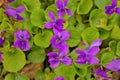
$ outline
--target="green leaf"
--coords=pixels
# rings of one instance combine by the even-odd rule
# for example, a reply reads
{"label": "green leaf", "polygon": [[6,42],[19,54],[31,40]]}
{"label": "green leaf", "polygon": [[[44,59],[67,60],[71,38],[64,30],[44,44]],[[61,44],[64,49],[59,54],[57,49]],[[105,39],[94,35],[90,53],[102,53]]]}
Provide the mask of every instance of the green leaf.
{"label": "green leaf", "polygon": [[40,9],[38,10],[32,11],[32,13],[30,17],[31,23],[35,26],[39,27],[43,27],[44,22],[46,21],[45,17],[44,10]]}
{"label": "green leaf", "polygon": [[54,70],[57,76],[64,76],[65,78],[65,80],[74,80],[75,74],[75,70],[73,66],[71,66],[73,65],[69,66],[62,65],[58,67]]}
{"label": "green leaf", "polygon": [[87,71],[88,65],[87,64],[83,65],[79,65],[75,63],[75,68],[76,74],[80,76],[81,77],[85,77],[87,75]]}
{"label": "green leaf", "polygon": [[32,62],[33,63],[42,63],[45,59],[45,53],[44,49],[39,47],[35,47],[29,54],[28,56],[28,60]]}
{"label": "green leaf", "polygon": [[120,40],[120,30],[119,26],[115,25],[111,33],[111,38],[119,40],[118,39]]}
{"label": "green leaf", "polygon": [[87,14],[91,9],[93,5],[93,1],[91,0],[80,0],[80,2],[77,9],[77,13],[80,14]]}
{"label": "green leaf", "polygon": [[90,19],[89,17],[90,25],[93,27],[101,28],[106,30],[110,30],[114,27],[112,26],[114,25],[108,24],[107,16],[104,11],[103,11],[99,9],[95,9],[91,11],[93,12],[90,13]]}
{"label": "green leaf", "polygon": [[[117,44],[116,55],[120,57],[120,40]],[[115,46],[114,45],[114,47],[115,47]]]}
{"label": "green leaf", "polygon": [[117,41],[113,40],[109,42],[109,44],[110,50],[114,52],[115,53],[116,53],[117,47]]}
{"label": "green leaf", "polygon": [[101,58],[101,64],[104,66],[108,63],[114,58],[115,58],[115,56],[113,52],[111,51],[107,52],[104,52]]}
{"label": "green leaf", "polygon": [[4,17],[4,11],[1,7],[0,10],[0,21],[1,23]]}
{"label": "green leaf", "polygon": [[44,73],[42,72],[44,71],[38,70],[35,74],[35,80],[46,80],[46,77]]}
{"label": "green leaf", "polygon": [[10,49],[12,50],[6,51],[7,52],[3,54],[3,59],[4,57],[3,63],[5,70],[9,71],[10,72],[16,72],[23,68],[26,62],[24,53],[20,50],[16,49]]}
{"label": "green leaf", "polygon": [[74,28],[74,27],[70,28],[69,27],[70,34],[70,38],[71,39],[67,40],[67,42],[70,48],[71,47],[75,47],[77,44],[78,46],[78,44],[81,40],[81,35],[79,30]]}
{"label": "green leaf", "polygon": [[[40,8],[41,3],[40,2],[39,0],[30,0],[32,1],[28,0],[22,0],[23,3],[27,10],[27,11],[31,12],[35,10],[39,10]],[[16,0],[16,1],[17,1],[18,0]]]}
{"label": "green leaf", "polygon": [[96,5],[99,9],[104,10],[105,8],[105,6],[111,5],[111,1],[113,0],[94,0],[94,1]]}
{"label": "green leaf", "polygon": [[85,29],[82,34],[82,37],[85,42],[89,44],[93,41],[99,38],[99,33],[97,29],[92,27],[88,27],[90,28]]}
{"label": "green leaf", "polygon": [[5,80],[29,80],[29,78],[22,74],[18,73],[9,73],[6,77],[5,75]]}
{"label": "green leaf", "polygon": [[108,38],[109,38],[110,34],[110,31],[105,30],[103,29],[99,29],[100,37],[103,41],[104,40]]}
{"label": "green leaf", "polygon": [[43,48],[47,48],[50,44],[50,40],[53,35],[53,33],[51,31],[47,30],[43,30],[43,32],[41,33],[36,34],[34,38],[34,43],[38,46]]}

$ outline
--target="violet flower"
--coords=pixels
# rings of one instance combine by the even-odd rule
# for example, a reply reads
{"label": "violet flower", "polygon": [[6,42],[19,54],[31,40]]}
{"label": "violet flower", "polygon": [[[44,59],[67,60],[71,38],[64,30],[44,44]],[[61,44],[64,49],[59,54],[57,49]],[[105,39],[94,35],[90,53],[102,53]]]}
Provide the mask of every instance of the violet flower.
{"label": "violet flower", "polygon": [[75,52],[79,54],[79,56],[77,58],[76,63],[79,64],[86,64],[87,61],[89,64],[98,64],[99,61],[98,60],[95,56],[100,50],[99,47],[102,43],[102,40],[100,39],[93,41],[91,45],[84,50],[79,50],[79,49],[75,51]]}
{"label": "violet flower", "polygon": [[23,17],[19,14],[25,11],[25,8],[23,6],[19,6],[19,7],[15,9],[9,6],[5,6],[7,9],[4,11],[6,15],[7,14],[9,16],[10,16],[16,19],[17,20],[23,20]]}
{"label": "violet flower", "polygon": [[50,41],[53,48],[58,49],[62,46],[64,46],[68,47],[68,45],[65,45],[68,43],[64,42],[70,38],[70,32],[66,30],[66,31],[59,32],[55,31],[54,30],[55,35],[52,37]]}
{"label": "violet flower", "polygon": [[1,51],[0,54],[0,60],[3,60]]}
{"label": "violet flower", "polygon": [[108,77],[107,75],[108,69],[102,70],[101,70],[100,66],[99,68],[97,68],[95,72],[92,72],[95,74],[102,77],[103,78],[107,80],[111,77]]}
{"label": "violet flower", "polygon": [[114,13],[115,12],[118,14],[120,14],[120,8],[118,7],[117,6],[117,0],[112,0],[111,6],[106,6],[105,8],[106,12],[105,10],[106,14],[110,15]]}
{"label": "violet flower", "polygon": [[28,40],[30,37],[30,36],[27,30],[22,31],[20,30],[19,30],[15,32],[14,35],[16,38],[15,42],[14,43],[14,48],[18,47],[19,48],[22,50],[29,50],[30,48],[30,46]]}
{"label": "violet flower", "polygon": [[72,62],[71,58],[64,54],[65,53],[59,52],[58,54],[54,52],[50,52],[46,55],[48,56],[48,61],[49,63],[51,68],[53,68],[57,67],[60,63],[61,62],[66,65],[71,65],[72,63]]}
{"label": "violet flower", "polygon": [[6,0],[10,3],[14,1],[15,0]]}
{"label": "violet flower", "polygon": [[117,71],[120,75],[120,60],[113,59],[110,63],[106,64],[106,68],[112,70],[113,71]]}
{"label": "violet flower", "polygon": [[53,30],[56,29],[54,30],[62,31],[63,29],[63,23],[64,23],[66,22],[62,19],[58,19],[56,20],[53,12],[49,12],[48,15],[50,17],[51,21],[46,23],[45,23],[44,27],[48,29],[53,28]]}
{"label": "violet flower", "polygon": [[64,77],[62,76],[60,76],[54,79],[55,80],[64,80]]}
{"label": "violet flower", "polygon": [[60,19],[67,13],[71,18],[72,14],[72,11],[68,8],[64,7],[67,5],[68,1],[69,0],[57,0],[56,3],[56,5],[58,9],[58,16]]}

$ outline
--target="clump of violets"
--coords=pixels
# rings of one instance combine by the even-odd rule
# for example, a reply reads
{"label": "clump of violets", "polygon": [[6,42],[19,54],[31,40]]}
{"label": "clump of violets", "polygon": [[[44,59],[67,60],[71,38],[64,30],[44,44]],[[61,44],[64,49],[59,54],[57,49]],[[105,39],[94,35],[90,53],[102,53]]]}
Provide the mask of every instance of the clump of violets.
{"label": "clump of violets", "polygon": [[110,62],[111,63],[106,64],[106,68],[113,71],[117,71],[120,75],[120,60],[114,59]]}
{"label": "clump of violets", "polygon": [[87,61],[89,64],[98,64],[99,62],[97,58],[95,56],[100,50],[99,46],[102,44],[102,40],[100,39],[96,39],[98,40],[93,41],[91,45],[84,50],[77,49],[75,52],[79,55],[78,56],[76,62],[78,64],[86,64]]}
{"label": "clump of violets", "polygon": [[114,13],[114,12],[118,14],[120,14],[120,8],[118,7],[117,6],[117,0],[112,0],[111,6],[106,6],[105,8],[106,12],[105,10],[106,14],[110,15]]}
{"label": "clump of violets", "polygon": [[5,40],[1,38],[0,39],[0,46],[2,46]]}
{"label": "clump of violets", "polygon": [[14,42],[14,48],[18,47],[19,48],[22,50],[29,50],[30,48],[29,41],[28,40],[30,37],[30,35],[27,30],[21,31],[22,30],[17,30],[14,34],[14,35],[16,38],[16,40]]}
{"label": "clump of violets", "polygon": [[48,29],[54,28],[52,29],[55,30],[62,31],[63,29],[63,23],[64,23],[66,22],[62,19],[58,19],[56,20],[53,12],[50,11],[48,14],[49,18],[50,16],[51,21],[50,21],[46,23],[45,23],[44,27]]}
{"label": "clump of violets", "polygon": [[100,66],[99,68],[98,68],[93,72],[94,74],[103,78],[107,80],[109,80],[110,77],[107,76],[108,69],[101,70]]}
{"label": "clump of violets", "polygon": [[71,17],[72,15],[72,11],[68,8],[66,8],[67,3],[68,5],[68,0],[57,0],[56,3],[57,9],[58,7],[58,10],[57,14],[58,12],[58,17],[61,18],[64,16],[65,16],[66,13],[69,14],[67,15]]}
{"label": "clump of violets", "polygon": [[20,6],[15,9],[9,6],[5,6],[7,9],[3,12],[6,14],[9,16],[10,16],[16,19],[17,20],[23,20],[24,18],[19,14],[25,11],[25,7],[24,6]]}
{"label": "clump of violets", "polygon": [[3,60],[2,56],[2,52],[0,52],[0,60]]}
{"label": "clump of violets", "polygon": [[60,76],[54,79],[55,80],[64,80],[64,77],[62,76]]}

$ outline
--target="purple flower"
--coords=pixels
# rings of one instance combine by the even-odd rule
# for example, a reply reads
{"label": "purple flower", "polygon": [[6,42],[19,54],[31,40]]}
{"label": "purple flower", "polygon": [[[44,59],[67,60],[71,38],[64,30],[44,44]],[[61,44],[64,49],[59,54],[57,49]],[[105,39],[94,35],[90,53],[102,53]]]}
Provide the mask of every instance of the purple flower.
{"label": "purple flower", "polygon": [[0,54],[0,60],[3,60],[1,51]]}
{"label": "purple flower", "polygon": [[62,76],[60,76],[54,79],[55,80],[64,80],[64,77]]}
{"label": "purple flower", "polygon": [[67,6],[68,0],[57,0],[56,3],[56,5],[58,9],[58,17],[61,19],[66,13],[71,17],[72,16],[72,12],[69,8],[65,8],[66,4]]}
{"label": "purple flower", "polygon": [[51,41],[50,41],[53,48],[58,49],[62,46],[66,45],[64,46],[68,47],[67,46],[66,44],[68,43],[64,42],[70,38],[70,32],[66,30],[66,31],[59,32],[55,31],[54,30],[55,35],[51,38]]}
{"label": "purple flower", "polygon": [[6,0],[10,3],[14,1],[15,0]]}
{"label": "purple flower", "polygon": [[117,1],[116,0],[112,0],[112,2],[111,6],[106,6],[105,8],[106,12],[105,10],[106,14],[110,15],[114,13],[115,12],[118,14],[120,14],[120,8],[117,7]]}
{"label": "purple flower", "polygon": [[16,18],[16,20],[22,20],[24,19],[20,16],[20,12],[21,13],[25,11],[25,9],[23,6],[19,6],[19,7],[15,9],[9,6],[6,6],[7,9],[4,11],[6,15],[7,14],[9,16],[14,17],[12,18]]}
{"label": "purple flower", "polygon": [[21,49],[22,50],[29,50],[30,48],[30,46],[28,40],[30,37],[30,36],[27,30],[24,30],[23,32],[20,30],[19,30],[15,32],[14,35],[15,37],[16,35],[16,39],[14,43],[14,47],[16,48],[17,47]]}
{"label": "purple flower", "polygon": [[58,54],[54,52],[50,52],[46,55],[48,56],[48,61],[49,63],[51,68],[53,68],[57,67],[60,63],[61,62],[66,65],[71,65],[72,63],[72,62],[71,58],[64,54],[65,53],[59,52]]}
{"label": "purple flower", "polygon": [[114,71],[118,71],[119,75],[120,73],[120,60],[113,59],[110,63],[106,64],[106,68],[111,70]]}
{"label": "purple flower", "polygon": [[58,19],[56,20],[53,12],[49,12],[48,15],[50,17],[51,21],[46,23],[45,23],[44,27],[49,29],[52,28],[56,30],[61,31],[63,30],[63,23],[64,23],[66,22],[62,19]]}
{"label": "purple flower", "polygon": [[102,43],[102,40],[100,39],[93,41],[91,45],[84,50],[75,50],[77,51],[74,51],[80,55],[77,57],[76,63],[79,64],[85,64],[87,62],[90,64],[98,64],[99,61],[98,60],[95,56],[100,50],[99,47]]}
{"label": "purple flower", "polygon": [[1,38],[0,39],[0,46],[2,46],[5,40]]}
{"label": "purple flower", "polygon": [[110,78],[107,76],[108,69],[107,71],[107,69],[103,70],[102,71],[100,67],[98,68],[97,68],[95,72],[92,72],[95,74],[102,77],[107,80]]}

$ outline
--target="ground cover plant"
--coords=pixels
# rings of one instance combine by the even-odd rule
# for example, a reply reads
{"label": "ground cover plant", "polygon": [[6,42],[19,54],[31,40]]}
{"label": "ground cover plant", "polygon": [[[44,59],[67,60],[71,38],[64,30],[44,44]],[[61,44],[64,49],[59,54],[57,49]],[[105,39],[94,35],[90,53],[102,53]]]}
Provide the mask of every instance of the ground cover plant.
{"label": "ground cover plant", "polygon": [[0,80],[120,80],[119,73],[120,75],[120,0],[0,0]]}

